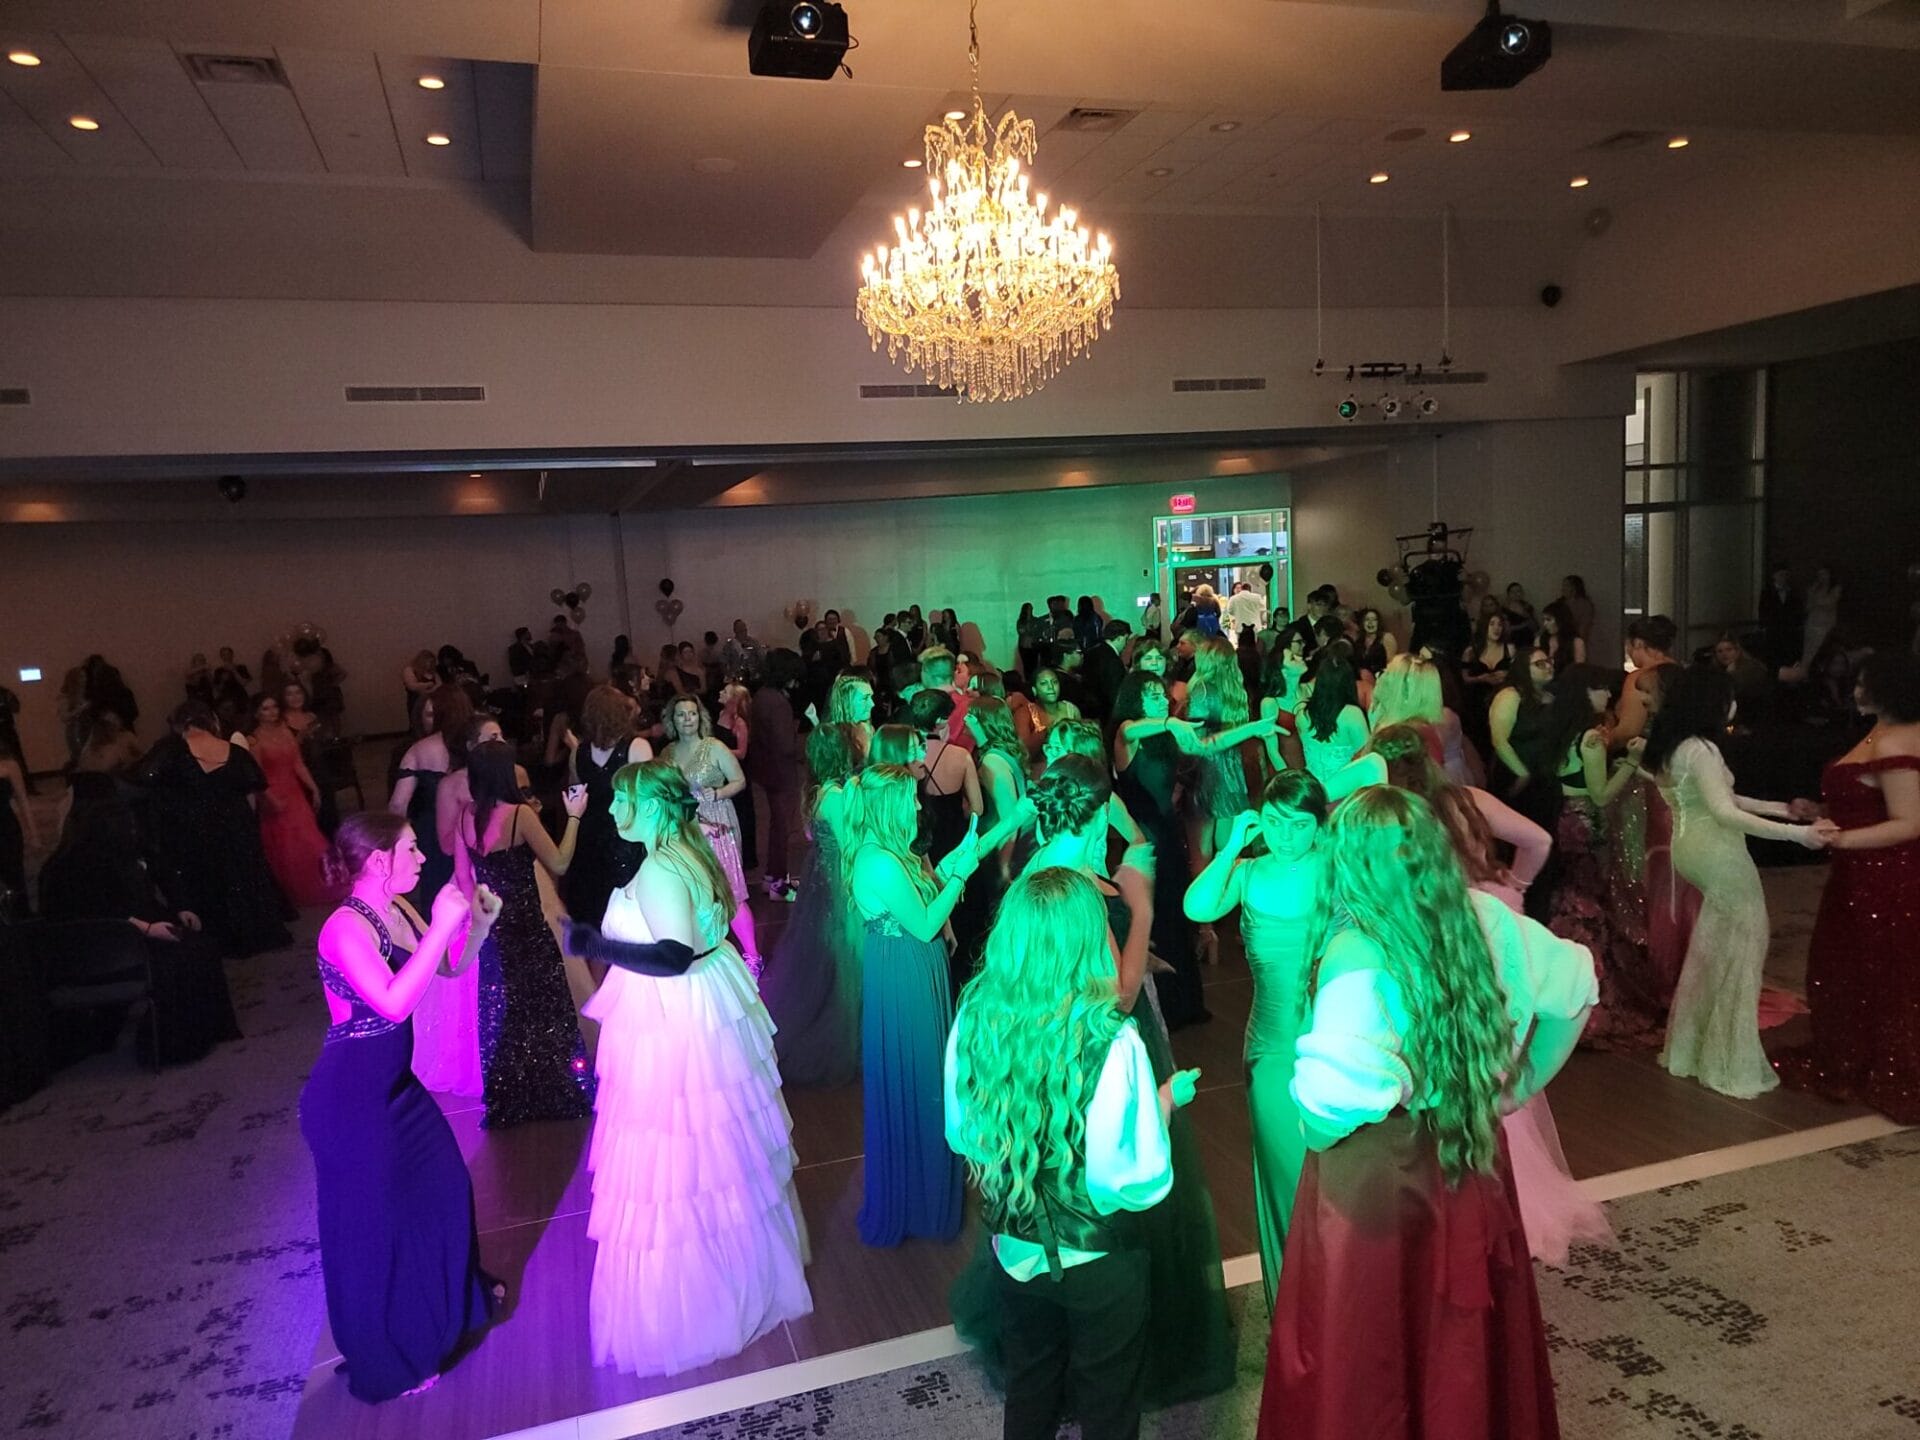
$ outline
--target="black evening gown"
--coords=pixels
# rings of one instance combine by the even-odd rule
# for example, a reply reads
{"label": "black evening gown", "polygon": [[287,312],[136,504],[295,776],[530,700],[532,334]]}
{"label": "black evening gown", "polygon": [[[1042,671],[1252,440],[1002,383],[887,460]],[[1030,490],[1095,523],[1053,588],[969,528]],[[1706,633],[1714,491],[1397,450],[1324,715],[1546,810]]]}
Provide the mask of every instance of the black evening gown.
{"label": "black evening gown", "polygon": [[[377,1017],[340,973],[322,958],[319,973],[327,990],[351,1004],[351,1019],[331,1027],[301,1097],[299,1121],[315,1162],[322,1266],[330,1329],[343,1357],[350,1394],[369,1403],[391,1399],[424,1383],[444,1368],[470,1334],[484,1329],[493,1319],[492,1280],[481,1270],[471,1182],[454,1136],[441,1110],[411,1071],[412,1021],[394,1024]],[[392,966],[398,948],[370,906],[348,900],[379,932],[382,956]]]}
{"label": "black evening gown", "polygon": [[476,882],[487,885],[500,897],[503,907],[479,953],[479,1020],[486,1129],[501,1128],[536,1120],[585,1118],[592,1112],[596,1085],[566,977],[562,955],[542,910],[531,850],[511,841],[505,850],[472,857]]}
{"label": "black evening gown", "polygon": [[612,814],[613,776],[626,765],[633,737],[622,737],[604,762],[595,763],[590,749],[583,744],[575,753],[576,773],[588,792],[587,808],[581,818],[573,859],[559,886],[568,914],[579,922],[599,927],[612,893],[633,879],[645,854],[645,846],[620,838]]}
{"label": "black evening gown", "polygon": [[1207,1018],[1200,970],[1183,909],[1184,894],[1191,877],[1185,825],[1175,806],[1175,789],[1183,755],[1173,737],[1163,733],[1148,736],[1132,748],[1131,764],[1116,775],[1115,790],[1132,817],[1149,838],[1154,852],[1152,951],[1173,967],[1173,973],[1154,975],[1153,981],[1167,1025],[1176,1028]]}
{"label": "black evening gown", "polygon": [[171,902],[200,916],[207,931],[231,957],[245,957],[292,943],[284,922],[291,914],[268,866],[250,796],[266,788],[265,777],[248,751],[231,745],[227,762],[210,772],[203,769],[182,737],[170,736],[159,741],[140,764],[133,779],[148,792],[148,813],[143,830],[154,851],[156,877]]}
{"label": "black evening gown", "polygon": [[434,899],[442,888],[453,879],[454,859],[440,846],[436,814],[437,793],[440,783],[446,779],[446,772],[420,769],[403,769],[397,773],[414,779],[414,787],[407,808],[407,819],[423,857],[423,862],[416,885],[408,897],[415,910],[423,915],[430,914]]}

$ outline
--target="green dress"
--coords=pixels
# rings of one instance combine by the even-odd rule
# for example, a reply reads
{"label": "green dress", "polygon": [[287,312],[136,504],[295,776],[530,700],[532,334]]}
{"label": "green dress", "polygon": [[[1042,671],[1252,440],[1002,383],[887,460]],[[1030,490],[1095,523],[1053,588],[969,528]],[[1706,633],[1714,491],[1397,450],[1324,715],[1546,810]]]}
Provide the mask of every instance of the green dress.
{"label": "green dress", "polygon": [[1297,1043],[1306,1022],[1306,993],[1312,958],[1307,952],[1312,924],[1310,916],[1286,917],[1264,912],[1245,899],[1240,908],[1243,941],[1254,983],[1245,1046],[1259,1241],[1264,1289],[1270,1310],[1273,1304],[1287,1232],[1306,1151],[1299,1113],[1290,1091]]}

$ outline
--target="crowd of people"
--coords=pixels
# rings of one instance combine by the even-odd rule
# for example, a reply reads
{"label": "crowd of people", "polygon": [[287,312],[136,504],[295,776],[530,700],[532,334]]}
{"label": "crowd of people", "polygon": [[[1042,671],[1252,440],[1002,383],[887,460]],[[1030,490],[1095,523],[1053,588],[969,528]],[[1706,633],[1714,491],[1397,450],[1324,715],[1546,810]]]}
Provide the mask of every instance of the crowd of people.
{"label": "crowd of people", "polygon": [[[500,1287],[479,1269],[467,1177],[428,1088],[479,1095],[489,1128],[592,1115],[594,1273],[587,1302],[595,1362],[666,1375],[729,1356],[812,1306],[784,1087],[862,1084],[865,1244],[957,1238],[971,1179],[987,1232],[952,1295],[955,1322],[1007,1391],[1007,1434],[1043,1436],[1068,1412],[1092,1435],[1131,1435],[1141,1409],[1225,1389],[1234,1373],[1217,1234],[1172,1037],[1210,1020],[1204,979],[1235,911],[1254,986],[1245,1050],[1262,1273],[1273,1320],[1261,1434],[1420,1433],[1408,1416],[1501,1413],[1511,1435],[1554,1434],[1552,1383],[1527,1254],[1552,1258],[1609,1232],[1566,1174],[1543,1091],[1577,1044],[1656,1049],[1668,1071],[1737,1097],[1787,1082],[1920,1122],[1920,663],[1888,651],[1859,660],[1856,745],[1828,768],[1821,800],[1740,796],[1720,747],[1745,707],[1725,656],[1687,662],[1662,616],[1630,624],[1626,669],[1598,665],[1583,584],[1536,611],[1519,584],[1409,636],[1322,585],[1296,618],[1248,584],[1151,601],[1142,632],[1083,597],[1023,608],[1004,670],[951,610],[902,607],[876,625],[862,654],[837,611],[796,616],[793,645],[765,645],[742,620],[640,666],[622,636],[602,670],[563,616],[542,642],[517,632],[502,691],[449,646],[403,669],[413,734],[396,756],[389,806],[324,829],[288,686],[252,699],[241,737],[197,697],[131,774],[147,795],[156,894],[125,902],[137,924],[217,939],[234,955],[285,942],[287,904],[332,905],[319,944],[332,1027],[301,1107],[317,1170],[329,1312],[354,1394],[377,1401],[423,1388],[497,1311]],[[1833,865],[1810,956],[1811,1046],[1769,1059],[1760,1028],[1769,921],[1749,836],[1830,851]],[[776,942],[762,950],[752,903],[793,904]],[[584,1008],[568,985],[569,956],[592,967]]]}

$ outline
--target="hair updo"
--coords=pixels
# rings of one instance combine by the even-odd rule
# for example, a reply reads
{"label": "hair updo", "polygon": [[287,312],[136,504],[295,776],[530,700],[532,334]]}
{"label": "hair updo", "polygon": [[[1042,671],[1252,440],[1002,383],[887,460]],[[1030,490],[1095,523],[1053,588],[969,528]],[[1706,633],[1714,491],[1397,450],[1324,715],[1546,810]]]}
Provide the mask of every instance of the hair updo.
{"label": "hair updo", "polygon": [[357,881],[372,855],[393,850],[410,824],[405,816],[383,811],[361,811],[342,818],[330,849],[322,862],[326,878],[334,887],[345,887]]}
{"label": "hair updo", "polygon": [[1112,792],[1112,785],[1104,766],[1087,756],[1068,754],[1055,759],[1045,773],[1032,787],[1031,792],[1041,833],[1048,839],[1081,832],[1105,811]]}

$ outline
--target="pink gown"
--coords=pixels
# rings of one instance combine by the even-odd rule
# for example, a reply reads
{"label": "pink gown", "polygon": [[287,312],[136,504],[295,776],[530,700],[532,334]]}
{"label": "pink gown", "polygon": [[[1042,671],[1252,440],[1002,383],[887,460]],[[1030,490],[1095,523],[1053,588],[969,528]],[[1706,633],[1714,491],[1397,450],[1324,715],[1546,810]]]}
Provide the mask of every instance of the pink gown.
{"label": "pink gown", "polygon": [[339,891],[329,884],[323,872],[323,861],[329,845],[319,828],[313,808],[299,780],[300,755],[295,743],[256,740],[251,751],[268,782],[259,806],[261,842],[270,868],[288,902],[302,908],[337,902]]}

